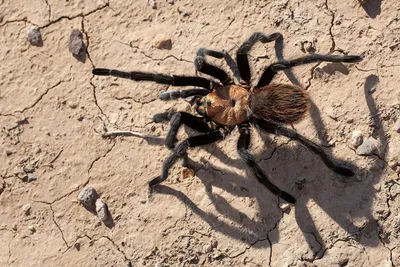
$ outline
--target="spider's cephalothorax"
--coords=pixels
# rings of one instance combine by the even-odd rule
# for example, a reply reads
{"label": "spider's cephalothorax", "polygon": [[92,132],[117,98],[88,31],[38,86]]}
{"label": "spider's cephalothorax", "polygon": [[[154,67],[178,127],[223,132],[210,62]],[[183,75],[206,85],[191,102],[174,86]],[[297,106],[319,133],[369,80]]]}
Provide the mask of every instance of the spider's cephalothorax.
{"label": "spider's cephalothorax", "polygon": [[[181,98],[194,97],[195,109],[200,116],[195,116],[185,112],[168,112],[155,114],[152,118],[154,122],[170,121],[170,127],[164,144],[173,150],[173,154],[164,161],[161,175],[153,179],[149,183],[150,189],[165,180],[168,176],[169,170],[178,159],[183,159],[183,164],[187,163],[187,151],[189,147],[201,146],[221,140],[237,126],[240,134],[237,145],[239,155],[253,175],[274,194],[291,203],[296,203],[296,198],[275,186],[264,173],[248,150],[250,143],[250,125],[254,125],[260,129],[269,133],[282,135],[298,141],[314,153],[318,155],[328,168],[340,174],[353,177],[354,173],[349,169],[341,166],[327,155],[320,146],[304,137],[292,129],[282,125],[297,122],[303,118],[308,109],[308,94],[304,89],[298,86],[286,84],[275,84],[271,82],[277,72],[304,64],[323,61],[334,62],[358,62],[362,60],[362,56],[350,55],[345,56],[312,54],[288,61],[284,60],[273,63],[265,69],[256,86],[252,87],[250,82],[251,74],[248,59],[248,53],[255,43],[259,41],[263,43],[275,41],[283,37],[279,32],[268,35],[256,32],[240,46],[236,54],[236,63],[225,50],[217,51],[200,48],[197,53],[194,63],[197,70],[214,78],[218,81],[196,76],[183,76],[148,73],[139,71],[127,72],[111,69],[94,68],[93,74],[98,75],[122,77],[138,81],[149,81],[176,86],[195,86],[200,88],[164,92],[160,96],[161,100],[171,100]],[[225,59],[238,83],[234,83],[225,71],[207,62],[206,56]],[[187,138],[175,146],[178,129],[182,123],[203,134]]]}

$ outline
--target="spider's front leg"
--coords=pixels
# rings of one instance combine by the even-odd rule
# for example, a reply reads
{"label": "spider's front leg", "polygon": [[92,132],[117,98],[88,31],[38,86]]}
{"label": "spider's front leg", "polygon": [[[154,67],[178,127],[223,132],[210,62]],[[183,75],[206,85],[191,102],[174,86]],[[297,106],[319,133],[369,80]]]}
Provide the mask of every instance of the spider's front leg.
{"label": "spider's front leg", "polygon": [[294,204],[296,203],[296,199],[291,195],[284,191],[283,191],[273,184],[258,165],[253,157],[248,150],[250,142],[250,132],[249,125],[246,123],[239,125],[240,136],[238,140],[237,147],[238,153],[242,160],[246,163],[247,167],[257,179],[261,183],[267,187],[272,193],[278,196],[288,202]]}
{"label": "spider's front leg", "polygon": [[185,140],[178,144],[174,150],[173,154],[166,159],[165,159],[163,163],[161,176],[159,176],[151,180],[148,185],[151,193],[151,189],[155,186],[159,184],[168,178],[168,173],[170,168],[181,158],[185,159],[187,156],[187,151],[189,147],[193,147],[207,145],[223,139],[225,135],[219,130],[213,130],[211,132],[197,136],[191,137]]}
{"label": "spider's front leg", "polygon": [[248,54],[249,52],[255,44],[259,41],[263,43],[265,43],[275,41],[282,37],[282,34],[278,32],[267,35],[261,32],[255,32],[241,45],[237,51],[237,63],[242,80],[246,82],[246,84],[250,85],[251,75],[249,63],[248,58]]}
{"label": "spider's front leg", "polygon": [[194,63],[197,70],[201,72],[209,75],[220,80],[221,83],[225,85],[229,84],[231,82],[231,78],[227,74],[226,72],[219,68],[213,65],[209,64],[206,60],[206,56],[209,56],[220,59],[224,58],[227,64],[237,79],[240,80],[240,75],[238,67],[236,63],[232,58],[227,51],[223,50],[221,51],[217,51],[204,48],[198,49]]}
{"label": "spider's front leg", "polygon": [[179,128],[182,124],[186,125],[194,130],[202,133],[206,133],[210,132],[210,128],[202,117],[197,117],[188,113],[184,112],[166,112],[164,113],[158,113],[153,116],[153,121],[157,123],[166,121],[170,121],[170,125],[165,142],[166,146],[171,149],[173,148],[177,140],[176,136],[178,132]]}

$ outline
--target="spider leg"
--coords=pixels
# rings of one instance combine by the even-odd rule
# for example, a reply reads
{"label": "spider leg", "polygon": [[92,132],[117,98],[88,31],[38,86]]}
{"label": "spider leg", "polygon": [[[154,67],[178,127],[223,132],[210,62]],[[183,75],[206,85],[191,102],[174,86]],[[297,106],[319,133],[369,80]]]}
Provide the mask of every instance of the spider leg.
{"label": "spider leg", "polygon": [[177,141],[176,136],[180,126],[184,124],[193,129],[197,131],[202,133],[206,133],[210,131],[210,127],[208,125],[204,120],[204,118],[195,116],[185,112],[178,112],[174,113],[158,113],[153,116],[153,121],[157,123],[165,121],[170,121],[170,126],[165,142],[166,146],[171,149],[173,148],[176,141]]}
{"label": "spider leg", "polygon": [[232,58],[226,50],[219,51],[211,50],[204,48],[199,48],[194,63],[197,70],[204,73],[212,76],[218,79],[224,84],[229,84],[231,81],[230,77],[224,71],[219,68],[209,64],[206,61],[206,56],[209,56],[220,59],[224,58],[227,64],[237,79],[240,80],[240,76],[238,67],[236,63]]}
{"label": "spider leg", "polygon": [[187,151],[189,147],[203,146],[204,145],[213,143],[220,140],[224,138],[224,134],[219,130],[213,130],[211,132],[197,136],[191,137],[185,140],[178,144],[174,150],[173,154],[166,159],[165,159],[163,163],[161,176],[156,177],[149,182],[150,189],[160,183],[167,179],[169,170],[180,158],[187,159]]}
{"label": "spider leg", "polygon": [[254,124],[263,130],[267,132],[275,134],[282,135],[295,140],[299,142],[304,146],[309,149],[314,153],[318,155],[328,168],[337,173],[346,176],[351,177],[349,176],[354,176],[354,172],[347,168],[340,166],[325,153],[322,147],[294,131],[294,130],[287,128],[275,123],[262,120],[258,119],[254,119]]}
{"label": "spider leg", "polygon": [[174,100],[180,98],[185,98],[193,96],[204,96],[210,93],[210,91],[205,89],[200,89],[194,88],[192,89],[185,90],[179,91],[172,91],[164,92],[159,95],[159,98],[162,100]]}
{"label": "spider leg", "polygon": [[236,58],[241,77],[246,83],[246,84],[250,85],[251,76],[249,63],[248,58],[248,54],[249,52],[256,42],[260,41],[263,43],[271,42],[276,40],[280,38],[282,38],[282,34],[278,32],[267,35],[261,32],[256,32],[251,35],[249,39],[244,42],[239,48],[237,51],[237,58]]}
{"label": "spider leg", "polygon": [[249,153],[248,149],[250,142],[250,130],[248,124],[240,124],[239,127],[240,136],[238,140],[237,147],[238,153],[242,160],[246,163],[247,167],[253,174],[259,182],[266,186],[272,193],[278,196],[288,202],[294,204],[296,203],[296,199],[291,195],[284,191],[280,189],[270,181],[256,162],[253,156]]}
{"label": "spider leg", "polygon": [[210,89],[213,87],[213,81],[207,79],[202,77],[192,76],[183,76],[159,74],[144,72],[133,71],[131,72],[125,72],[113,69],[95,68],[91,71],[94,75],[107,76],[112,76],[129,79],[137,81],[152,81],[161,84],[166,84],[174,86],[198,86],[203,88]]}
{"label": "spider leg", "polygon": [[347,63],[360,62],[363,58],[362,56],[354,55],[347,55],[343,56],[337,55],[329,55],[313,54],[287,61],[280,61],[272,64],[266,68],[261,77],[256,87],[262,87],[268,85],[278,71],[292,68],[293,67],[305,64],[324,61],[331,62],[343,62]]}

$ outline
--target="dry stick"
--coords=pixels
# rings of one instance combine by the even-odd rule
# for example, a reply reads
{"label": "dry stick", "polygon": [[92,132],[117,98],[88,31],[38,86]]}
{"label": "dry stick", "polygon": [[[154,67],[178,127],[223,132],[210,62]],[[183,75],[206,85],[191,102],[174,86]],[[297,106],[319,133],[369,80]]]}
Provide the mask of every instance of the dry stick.
{"label": "dry stick", "polygon": [[103,137],[107,137],[122,136],[131,136],[138,137],[146,139],[151,139],[164,140],[164,138],[163,137],[148,135],[137,132],[129,131],[124,131],[118,130],[116,131],[110,131],[103,134]]}

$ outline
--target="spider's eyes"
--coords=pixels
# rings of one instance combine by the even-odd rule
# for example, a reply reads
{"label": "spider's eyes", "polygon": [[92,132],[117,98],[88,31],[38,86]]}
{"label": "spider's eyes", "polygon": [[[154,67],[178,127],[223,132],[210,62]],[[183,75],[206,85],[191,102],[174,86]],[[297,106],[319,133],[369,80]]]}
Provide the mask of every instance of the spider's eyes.
{"label": "spider's eyes", "polygon": [[206,102],[206,106],[209,107],[213,104],[212,103],[211,100],[207,100]]}

